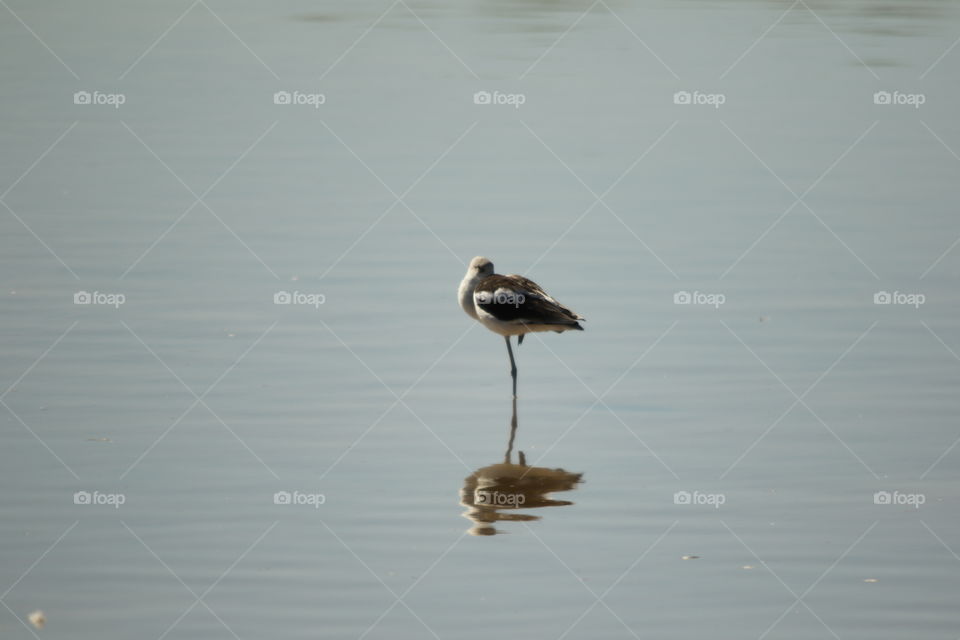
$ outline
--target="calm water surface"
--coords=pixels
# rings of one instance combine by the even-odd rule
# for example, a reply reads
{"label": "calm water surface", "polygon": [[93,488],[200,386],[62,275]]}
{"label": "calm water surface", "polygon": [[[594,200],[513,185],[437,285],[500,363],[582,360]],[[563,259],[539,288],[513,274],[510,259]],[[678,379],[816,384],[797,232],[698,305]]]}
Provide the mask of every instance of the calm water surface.
{"label": "calm water surface", "polygon": [[[960,552],[958,240],[960,11],[950,2],[406,2],[36,3],[16,0],[0,9],[0,181],[2,269],[0,404],[0,636],[60,638],[949,638],[957,636]],[[457,309],[455,288],[472,256],[488,255],[502,273],[526,273],[587,318],[585,333],[533,335],[516,351],[521,379],[514,433],[504,344]],[[47,614],[42,631],[27,620],[36,609]]]}

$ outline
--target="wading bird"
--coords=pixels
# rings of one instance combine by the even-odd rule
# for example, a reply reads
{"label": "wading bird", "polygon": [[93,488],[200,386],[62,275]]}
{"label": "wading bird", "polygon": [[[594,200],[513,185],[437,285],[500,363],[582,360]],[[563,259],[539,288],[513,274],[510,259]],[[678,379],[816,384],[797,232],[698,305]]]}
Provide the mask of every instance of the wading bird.
{"label": "wading bird", "polygon": [[584,318],[558,302],[550,296],[536,283],[522,276],[494,274],[494,264],[486,257],[476,257],[471,260],[466,274],[459,287],[458,293],[459,303],[466,313],[492,331],[504,336],[509,354],[513,384],[513,396],[516,397],[517,371],[510,341],[510,336],[518,336],[518,346],[522,343],[525,333],[551,331],[559,333],[569,330],[584,330],[578,321]]}

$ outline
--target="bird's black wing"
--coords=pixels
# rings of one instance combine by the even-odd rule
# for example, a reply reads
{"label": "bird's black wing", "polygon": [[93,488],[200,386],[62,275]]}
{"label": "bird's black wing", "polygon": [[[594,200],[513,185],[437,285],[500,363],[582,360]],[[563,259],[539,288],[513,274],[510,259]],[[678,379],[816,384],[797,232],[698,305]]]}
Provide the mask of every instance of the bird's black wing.
{"label": "bird's black wing", "polygon": [[582,318],[550,297],[541,287],[534,282],[521,276],[511,275],[492,275],[482,280],[475,289],[474,298],[475,304],[480,308],[502,322],[513,322],[526,324],[561,325],[580,328],[577,322]]}

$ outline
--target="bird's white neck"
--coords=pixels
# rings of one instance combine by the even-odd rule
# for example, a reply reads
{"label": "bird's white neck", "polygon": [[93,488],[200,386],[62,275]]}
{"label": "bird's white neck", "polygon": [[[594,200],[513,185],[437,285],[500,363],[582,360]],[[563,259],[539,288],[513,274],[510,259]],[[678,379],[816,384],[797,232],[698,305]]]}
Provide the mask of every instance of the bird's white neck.
{"label": "bird's white neck", "polygon": [[477,313],[474,303],[474,292],[478,283],[482,279],[478,273],[474,273],[472,276],[468,274],[461,282],[458,291],[458,297],[460,305],[465,312],[474,319],[478,319]]}

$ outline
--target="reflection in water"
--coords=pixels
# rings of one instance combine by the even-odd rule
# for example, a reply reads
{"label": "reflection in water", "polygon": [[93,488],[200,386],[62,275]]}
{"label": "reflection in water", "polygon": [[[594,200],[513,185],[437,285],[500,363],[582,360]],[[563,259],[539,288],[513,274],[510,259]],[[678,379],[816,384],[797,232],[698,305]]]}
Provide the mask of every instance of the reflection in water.
{"label": "reflection in water", "polygon": [[497,530],[494,525],[497,521],[539,521],[540,517],[519,510],[574,504],[569,501],[550,499],[550,493],[573,490],[581,480],[583,474],[567,472],[563,469],[552,469],[528,466],[522,451],[518,452],[518,464],[513,464],[511,459],[517,428],[517,415],[516,396],[512,402],[512,414],[510,436],[503,462],[480,468],[465,479],[461,494],[461,504],[468,508],[464,515],[475,523],[469,532],[474,535],[493,535],[504,532]]}

